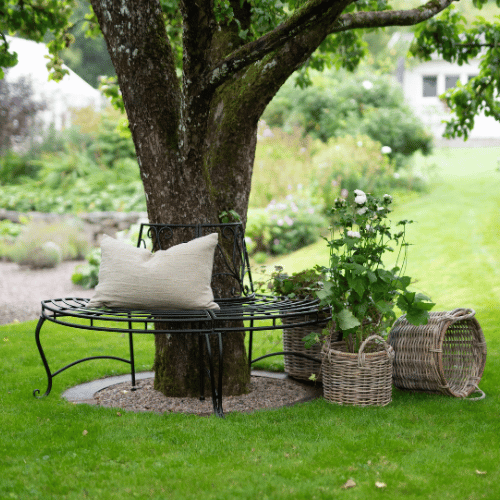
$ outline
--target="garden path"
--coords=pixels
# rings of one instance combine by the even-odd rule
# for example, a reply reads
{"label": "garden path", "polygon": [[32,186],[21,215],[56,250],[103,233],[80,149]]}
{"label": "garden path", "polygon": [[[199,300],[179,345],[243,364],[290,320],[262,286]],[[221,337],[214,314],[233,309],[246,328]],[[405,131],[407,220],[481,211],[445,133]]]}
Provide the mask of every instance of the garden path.
{"label": "garden path", "polygon": [[33,270],[15,263],[7,262],[0,262],[0,325],[11,323],[16,320],[20,322],[38,319],[41,310],[40,301],[46,299],[69,296],[90,297],[94,294],[94,290],[87,290],[72,283],[71,278],[76,265],[80,264],[84,261],[70,261],[59,264],[56,268],[50,269]]}

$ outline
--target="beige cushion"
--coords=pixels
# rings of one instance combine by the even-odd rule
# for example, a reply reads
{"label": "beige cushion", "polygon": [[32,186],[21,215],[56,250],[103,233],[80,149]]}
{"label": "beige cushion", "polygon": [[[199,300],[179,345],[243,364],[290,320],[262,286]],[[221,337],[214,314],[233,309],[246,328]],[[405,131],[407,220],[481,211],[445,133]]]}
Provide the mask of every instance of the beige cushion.
{"label": "beige cushion", "polygon": [[86,307],[115,307],[135,309],[199,310],[220,308],[215,302],[211,286],[214,252],[218,239],[218,233],[213,233],[154,253],[146,249],[133,247],[126,243],[104,235],[101,242],[101,264],[99,274],[99,283],[96,287],[94,296]]}

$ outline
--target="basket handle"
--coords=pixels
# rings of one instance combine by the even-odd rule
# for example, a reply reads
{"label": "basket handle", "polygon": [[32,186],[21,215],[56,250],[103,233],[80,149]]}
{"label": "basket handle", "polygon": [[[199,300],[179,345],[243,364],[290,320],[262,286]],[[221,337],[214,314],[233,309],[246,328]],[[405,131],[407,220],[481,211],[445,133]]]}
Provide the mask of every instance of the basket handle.
{"label": "basket handle", "polygon": [[484,399],[485,399],[486,395],[485,394],[478,386],[479,385],[474,384],[474,386],[476,390],[471,393],[472,394],[478,393],[481,394],[477,397],[469,398],[471,397],[465,398],[465,399],[469,401],[478,401]]}
{"label": "basket handle", "polygon": [[386,342],[384,338],[378,335],[371,335],[364,340],[359,349],[358,356],[358,366],[360,367],[364,366],[365,362],[365,355],[364,350],[369,341],[374,340],[380,340],[383,345],[390,359],[393,359],[395,354],[392,346]]}
{"label": "basket handle", "polygon": [[474,317],[476,312],[472,309],[458,308],[446,314],[446,318],[452,320],[453,322],[454,323],[458,321],[470,319]]}

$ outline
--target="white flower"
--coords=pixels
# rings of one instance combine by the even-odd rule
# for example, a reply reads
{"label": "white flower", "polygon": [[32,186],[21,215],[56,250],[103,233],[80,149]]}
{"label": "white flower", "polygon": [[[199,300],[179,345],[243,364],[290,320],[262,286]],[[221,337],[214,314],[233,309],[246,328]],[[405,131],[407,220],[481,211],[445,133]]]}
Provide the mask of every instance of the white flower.
{"label": "white flower", "polygon": [[372,82],[368,80],[366,80],[362,82],[362,86],[367,90],[371,90],[373,87],[374,86]]}
{"label": "white flower", "polygon": [[355,203],[360,204],[358,205],[363,205],[367,200],[366,194],[363,191],[359,190],[355,190],[354,192],[356,196],[355,197]]}
{"label": "white flower", "polygon": [[365,206],[357,210],[357,214],[359,215],[363,215],[367,212],[368,208]]}
{"label": "white flower", "polygon": [[383,200],[387,200],[392,201],[392,199],[393,199],[391,195],[387,194],[384,194],[383,198],[385,199]]}
{"label": "white flower", "polygon": [[355,231],[348,231],[347,234],[348,237],[355,238],[361,238],[361,234],[359,232]]}
{"label": "white flower", "polygon": [[357,144],[358,147],[362,147],[363,144],[362,141],[358,141]]}
{"label": "white flower", "polygon": [[392,148],[388,146],[383,146],[381,149],[381,153],[385,154],[389,154],[392,153]]}
{"label": "white flower", "polygon": [[368,224],[367,224],[365,228],[367,232],[374,232],[374,230],[372,226]]}

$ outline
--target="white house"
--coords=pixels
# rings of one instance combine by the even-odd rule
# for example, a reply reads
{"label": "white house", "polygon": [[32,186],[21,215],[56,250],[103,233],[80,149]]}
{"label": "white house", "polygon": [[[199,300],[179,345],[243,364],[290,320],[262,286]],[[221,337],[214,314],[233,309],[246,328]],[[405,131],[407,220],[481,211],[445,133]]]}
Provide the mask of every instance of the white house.
{"label": "white house", "polygon": [[80,109],[89,106],[98,111],[104,107],[105,101],[100,91],[96,90],[70,69],[64,66],[69,72],[61,82],[49,81],[46,65],[48,61],[44,56],[49,54],[45,44],[19,38],[7,37],[10,48],[18,54],[18,64],[6,72],[6,80],[10,83],[16,82],[20,77],[24,77],[31,82],[34,93],[34,99],[45,102],[47,108],[36,117],[47,127],[52,124],[56,129],[60,130],[71,125],[71,109]]}
{"label": "white house", "polygon": [[449,120],[450,112],[445,103],[438,97],[447,90],[455,86],[457,82],[466,83],[473,77],[479,75],[479,59],[471,60],[469,64],[460,66],[456,63],[450,63],[435,56],[432,60],[419,62],[408,67],[400,64],[398,70],[397,77],[402,86],[406,100],[433,134],[438,145],[443,145],[447,144],[456,146],[463,145],[467,146],[482,145],[500,145],[500,123],[491,117],[487,117],[483,114],[476,116],[473,129],[469,135],[469,139],[465,142],[461,138],[449,142],[442,137],[445,127],[443,120]]}

